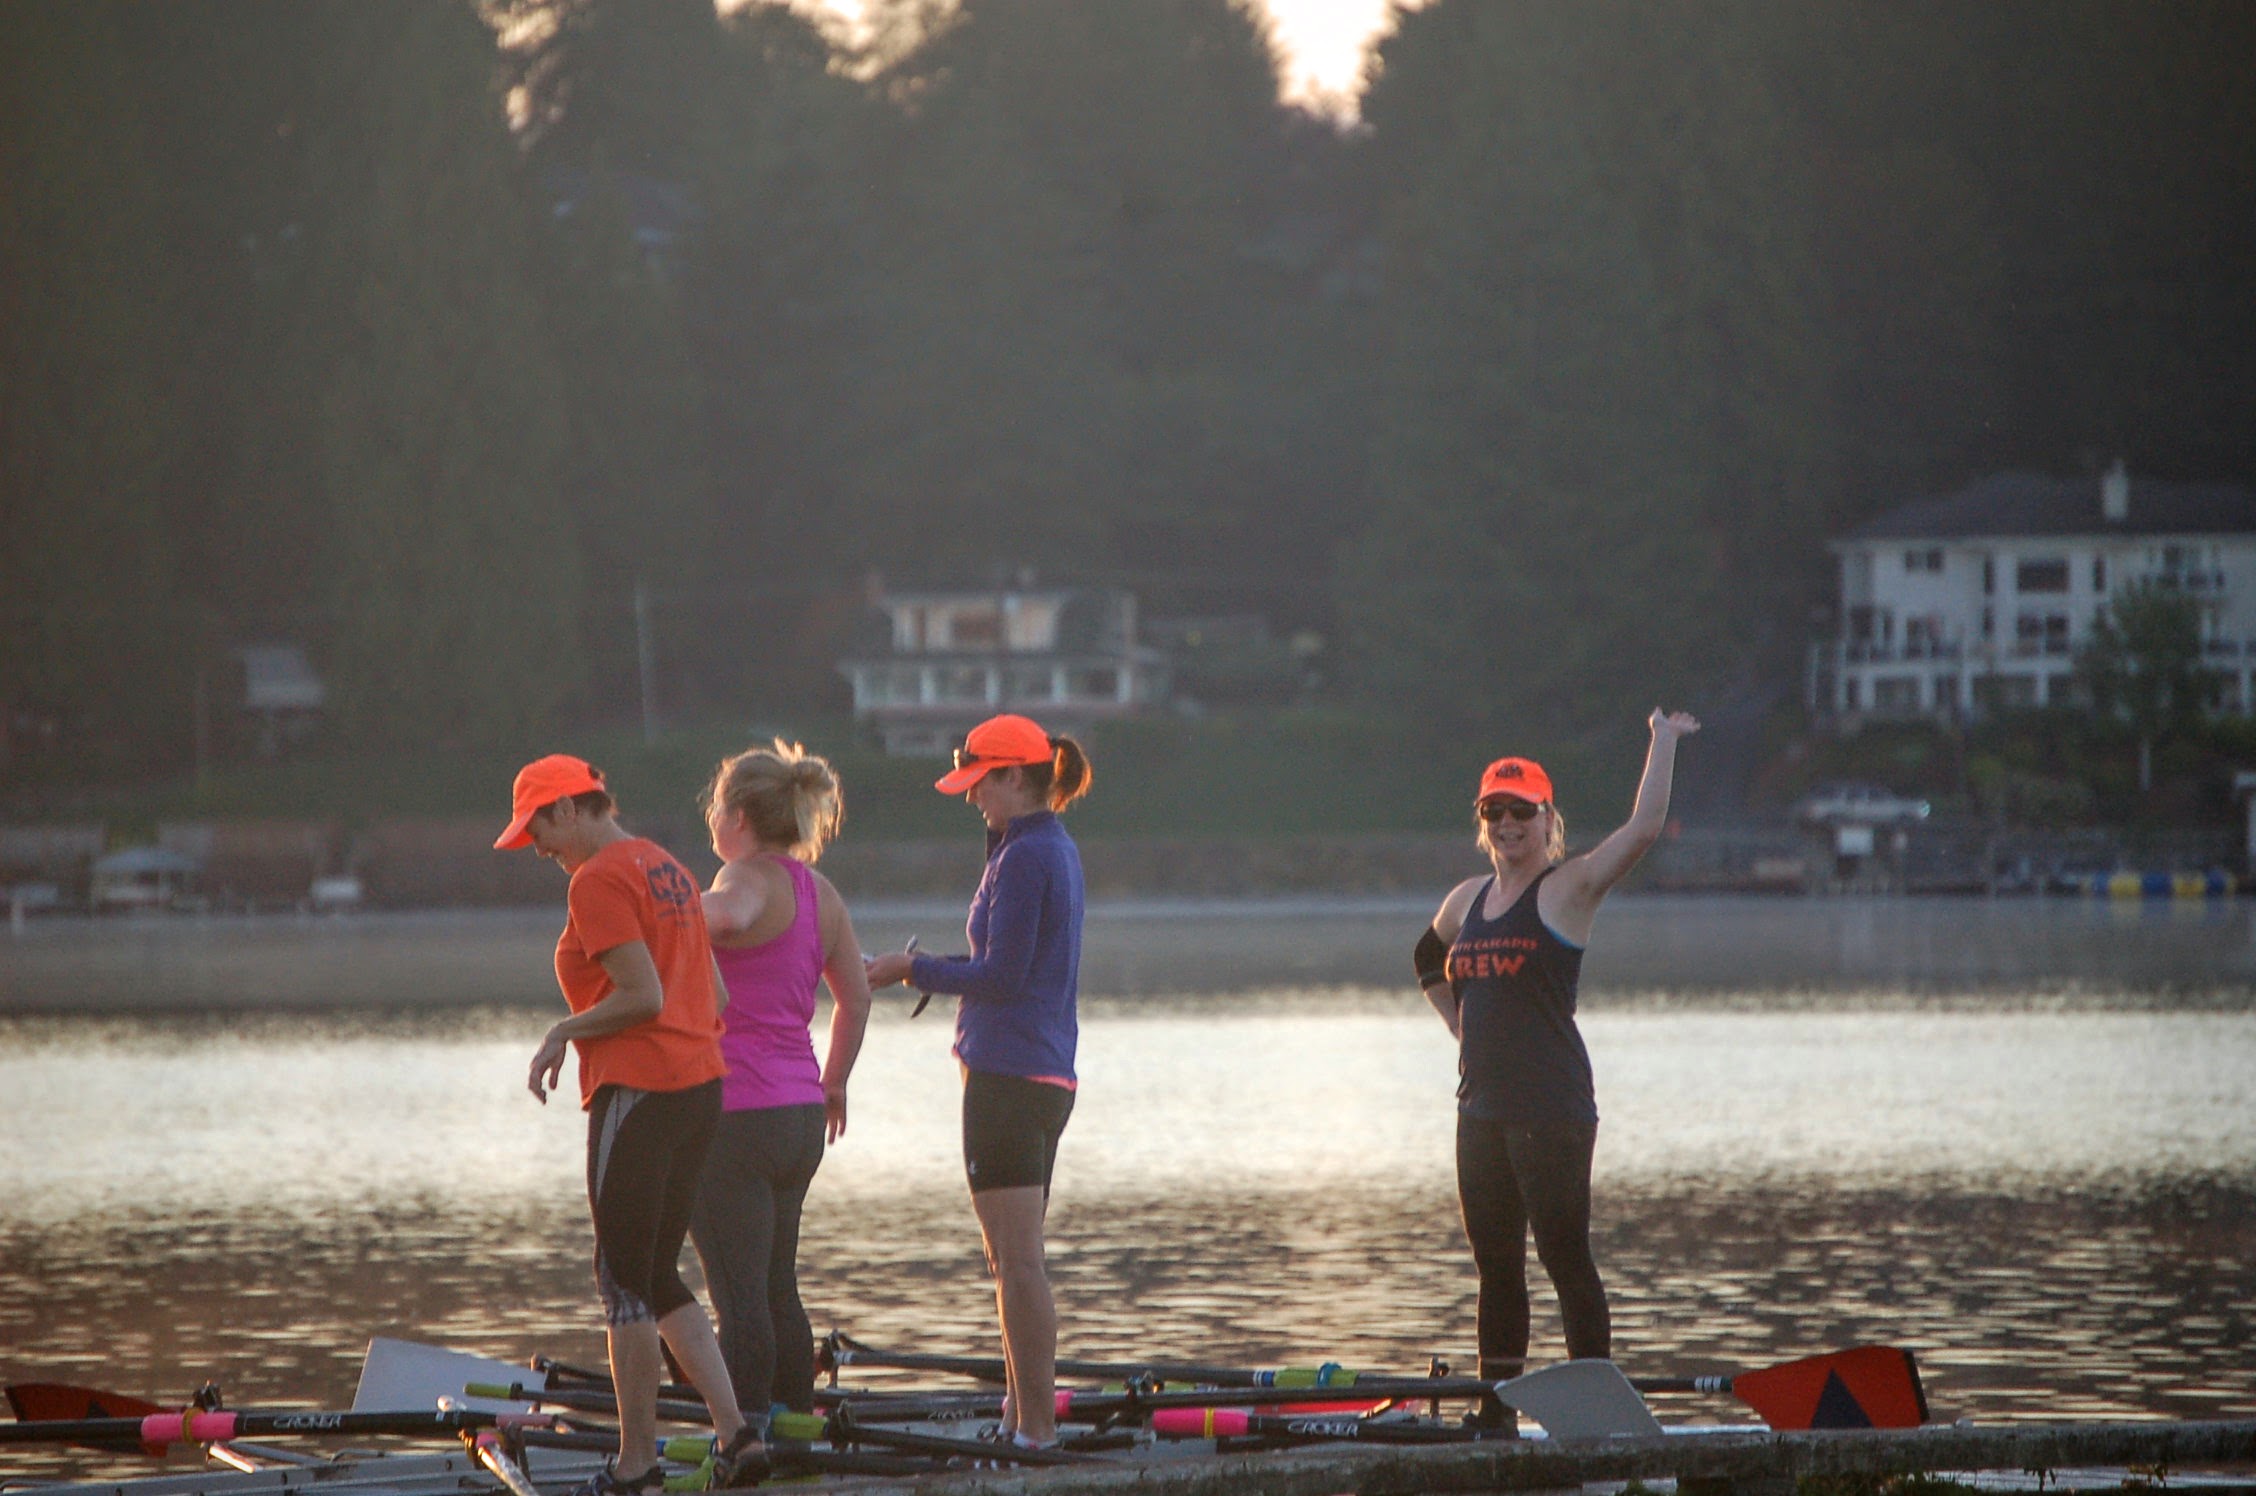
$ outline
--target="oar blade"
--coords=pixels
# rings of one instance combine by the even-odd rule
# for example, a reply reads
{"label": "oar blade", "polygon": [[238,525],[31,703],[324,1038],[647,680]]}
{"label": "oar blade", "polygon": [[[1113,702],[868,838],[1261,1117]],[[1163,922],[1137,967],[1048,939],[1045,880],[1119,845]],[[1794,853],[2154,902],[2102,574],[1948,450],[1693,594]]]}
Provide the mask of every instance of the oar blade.
{"label": "oar blade", "polygon": [[1916,1428],[1928,1420],[1928,1407],[1912,1353],[1896,1347],[1865,1346],[1790,1362],[1733,1377],[1732,1393],[1759,1414],[1771,1428],[1783,1430],[1879,1428]]}
{"label": "oar blade", "polygon": [[[5,1387],[8,1402],[18,1422],[74,1422],[91,1419],[140,1418],[165,1411],[160,1405],[145,1399],[111,1391],[61,1383],[14,1383]],[[136,1450],[152,1458],[164,1458],[168,1446],[127,1438],[111,1441],[87,1441],[88,1447],[121,1450]]]}
{"label": "oar blade", "polygon": [[6,1397],[17,1419],[24,1422],[76,1420],[100,1418],[144,1417],[164,1410],[157,1403],[109,1391],[59,1383],[16,1383],[6,1386]]}
{"label": "oar blade", "polygon": [[1589,1358],[1558,1363],[1496,1385],[1496,1394],[1511,1407],[1534,1418],[1552,1439],[1661,1436],[1663,1430],[1640,1395],[1611,1360]]}
{"label": "oar blade", "polygon": [[356,1412],[430,1411],[443,1398],[452,1399],[455,1406],[495,1413],[528,1411],[533,1404],[527,1401],[464,1396],[464,1387],[471,1382],[521,1383],[534,1389],[545,1385],[544,1375],[527,1367],[434,1345],[376,1336],[369,1343],[351,1409]]}

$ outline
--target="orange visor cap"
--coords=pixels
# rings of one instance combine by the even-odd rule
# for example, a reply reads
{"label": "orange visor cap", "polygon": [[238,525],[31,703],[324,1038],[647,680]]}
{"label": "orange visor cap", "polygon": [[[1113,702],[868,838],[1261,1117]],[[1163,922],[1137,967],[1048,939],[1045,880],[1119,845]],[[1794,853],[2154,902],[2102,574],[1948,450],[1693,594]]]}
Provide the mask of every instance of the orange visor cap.
{"label": "orange visor cap", "polygon": [[1476,803],[1500,796],[1515,798],[1538,804],[1550,803],[1553,799],[1553,788],[1549,777],[1539,764],[1527,758],[1509,757],[1491,763],[1482,775]]}
{"label": "orange visor cap", "polygon": [[531,762],[518,772],[512,788],[512,821],[494,844],[495,850],[519,849],[532,843],[527,827],[534,814],[547,806],[576,795],[605,789],[602,773],[578,757],[556,753]]}
{"label": "orange visor cap", "polygon": [[934,783],[937,791],[950,795],[966,792],[992,769],[1015,765],[1047,764],[1053,761],[1055,751],[1046,730],[1025,716],[1007,714],[991,718],[970,730],[963,746],[956,751],[954,769]]}

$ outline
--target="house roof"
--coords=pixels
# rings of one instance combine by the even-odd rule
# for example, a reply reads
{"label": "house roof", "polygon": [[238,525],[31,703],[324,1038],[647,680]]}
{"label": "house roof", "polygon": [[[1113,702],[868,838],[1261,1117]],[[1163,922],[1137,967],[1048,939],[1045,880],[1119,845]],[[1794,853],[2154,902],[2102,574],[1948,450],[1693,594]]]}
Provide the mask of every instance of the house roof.
{"label": "house roof", "polygon": [[2126,520],[2108,521],[2102,513],[2102,477],[2059,479],[2029,472],[2008,472],[1982,478],[1951,494],[1925,499],[1884,514],[1848,532],[1837,544],[1876,541],[1948,540],[1985,537],[2122,535],[2126,536],[2256,534],[2256,494],[2239,485],[2188,483],[2131,477]]}

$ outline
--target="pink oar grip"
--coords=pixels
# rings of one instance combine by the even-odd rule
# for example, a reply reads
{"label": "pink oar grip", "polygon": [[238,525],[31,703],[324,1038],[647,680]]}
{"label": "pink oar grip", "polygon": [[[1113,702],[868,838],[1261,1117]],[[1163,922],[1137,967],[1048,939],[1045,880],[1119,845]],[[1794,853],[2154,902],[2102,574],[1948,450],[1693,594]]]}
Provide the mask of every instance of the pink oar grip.
{"label": "pink oar grip", "polygon": [[1154,1410],[1151,1417],[1151,1425],[1155,1433],[1165,1436],[1187,1438],[1241,1436],[1249,1430],[1250,1411],[1242,1408],[1171,1408]]}
{"label": "pink oar grip", "polygon": [[197,1411],[192,1413],[170,1413],[150,1415],[142,1420],[141,1438],[144,1443],[161,1445],[176,1442],[220,1442],[237,1437],[237,1419],[235,1414],[226,1412]]}

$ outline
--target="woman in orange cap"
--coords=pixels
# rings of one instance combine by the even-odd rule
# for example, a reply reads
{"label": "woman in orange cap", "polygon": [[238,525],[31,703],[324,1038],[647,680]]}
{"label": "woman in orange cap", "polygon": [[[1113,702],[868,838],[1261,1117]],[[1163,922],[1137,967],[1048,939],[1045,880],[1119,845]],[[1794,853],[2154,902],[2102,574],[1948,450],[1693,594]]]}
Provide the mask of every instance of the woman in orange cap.
{"label": "woman in orange cap", "polygon": [[1653,711],[1649,723],[1652,741],[1630,819],[1584,855],[1565,858],[1565,827],[1546,771],[1528,758],[1501,758],[1484,771],[1477,794],[1478,844],[1491,860],[1492,874],[1463,881],[1448,894],[1413,956],[1419,985],[1460,1044],[1457,1167],[1462,1214],[1477,1266],[1479,1376],[1494,1381],[1520,1374],[1528,1351],[1530,1311],[1525,1258],[1529,1231],[1560,1300],[1567,1352],[1573,1358],[1610,1358],[1610,1313],[1589,1243],[1591,1165],[1598,1120],[1590,1063],[1574,1019],[1580,965],[1600,903],[1661,835],[1666,824],[1677,744],[1700,725],[1691,715]]}
{"label": "woman in orange cap", "polygon": [[996,1293],[1008,1376],[1003,1430],[1020,1444],[1039,1446],[1055,1441],[1056,1312],[1046,1272],[1044,1225],[1056,1153],[1075,1095],[1076,1002],[1083,905],[1081,862],[1058,814],[1088,789],[1093,774],[1085,753],[1071,737],[1054,737],[1024,716],[1002,715],[975,726],[936,790],[965,796],[986,821],[988,854],[984,874],[969,911],[969,956],[882,954],[868,964],[873,989],[907,980],[923,991],[958,995],[955,1053],[964,1071],[962,1125],[967,1176]]}
{"label": "woman in orange cap", "polygon": [[582,1104],[588,1115],[588,1187],[620,1430],[620,1452],[577,1496],[620,1496],[661,1491],[664,1475],[656,1460],[656,1411],[663,1347],[670,1348],[710,1409],[721,1454],[716,1483],[731,1485],[756,1433],[745,1424],[713,1327],[677,1270],[702,1167],[720,1112],[724,1062],[720,1045],[722,996],[695,882],[670,853],[621,827],[600,771],[570,755],[550,755],[521,769],[513,788],[513,820],[495,843],[497,850],[529,846],[570,873],[567,924],[555,951],[555,970],[572,1015],[549,1029],[531,1062],[527,1086],[541,1103],[559,1080],[568,1045],[578,1047]]}

